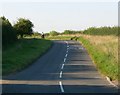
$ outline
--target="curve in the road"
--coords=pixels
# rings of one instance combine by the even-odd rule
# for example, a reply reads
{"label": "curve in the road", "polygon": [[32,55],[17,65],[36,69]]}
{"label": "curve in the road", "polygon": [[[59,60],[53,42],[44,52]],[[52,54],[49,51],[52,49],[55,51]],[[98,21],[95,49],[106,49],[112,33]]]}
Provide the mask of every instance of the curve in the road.
{"label": "curve in the road", "polygon": [[117,93],[118,90],[114,87],[103,77],[102,77],[93,64],[85,48],[79,43],[75,41],[54,41],[54,44],[52,48],[44,55],[35,62],[35,63],[24,70],[18,73],[4,77],[3,76],[2,85],[3,90],[2,88],[3,93],[49,93],[95,93]]}

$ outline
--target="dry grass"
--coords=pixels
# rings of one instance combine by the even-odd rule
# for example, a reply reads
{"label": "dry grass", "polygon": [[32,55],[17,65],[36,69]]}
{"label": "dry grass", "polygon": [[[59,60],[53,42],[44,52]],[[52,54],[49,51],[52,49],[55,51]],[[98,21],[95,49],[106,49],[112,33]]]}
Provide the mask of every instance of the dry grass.
{"label": "dry grass", "polygon": [[113,80],[118,80],[118,36],[99,36],[93,35],[95,36],[91,35],[82,35],[79,37],[79,41],[82,42],[83,45],[85,46],[94,62],[99,70],[100,70],[100,72],[106,76],[110,77]]}
{"label": "dry grass", "polygon": [[91,44],[95,46],[98,50],[102,51],[107,54],[107,55],[112,56],[112,57],[114,61],[114,63],[118,63],[118,37],[116,36],[97,36],[85,35],[81,35],[81,36],[90,41]]}

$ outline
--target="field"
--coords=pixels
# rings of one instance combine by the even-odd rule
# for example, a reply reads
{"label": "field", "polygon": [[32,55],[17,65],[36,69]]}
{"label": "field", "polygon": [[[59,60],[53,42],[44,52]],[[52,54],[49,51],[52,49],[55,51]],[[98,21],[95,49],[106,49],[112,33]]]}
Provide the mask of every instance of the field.
{"label": "field", "polygon": [[47,40],[32,38],[28,38],[24,39],[19,39],[19,41],[12,45],[8,45],[10,46],[4,49],[3,50],[3,54],[2,58],[3,56],[2,63],[2,74],[5,75],[18,71],[22,69],[23,69],[28,66],[32,63],[39,57],[43,54],[51,47],[52,43],[51,41]]}
{"label": "field", "polygon": [[57,36],[49,36],[45,39],[54,40],[70,40],[72,36],[73,38],[74,34],[73,36],[71,35],[59,35]]}

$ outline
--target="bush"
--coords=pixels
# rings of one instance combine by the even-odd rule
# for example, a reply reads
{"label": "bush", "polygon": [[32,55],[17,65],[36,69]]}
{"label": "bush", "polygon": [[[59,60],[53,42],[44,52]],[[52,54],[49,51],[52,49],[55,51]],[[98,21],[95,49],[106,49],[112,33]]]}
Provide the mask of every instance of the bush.
{"label": "bush", "polygon": [[51,31],[50,34],[52,36],[57,36],[59,33],[55,31]]}
{"label": "bush", "polygon": [[0,25],[1,28],[2,26],[2,42],[3,46],[4,46],[8,44],[14,43],[17,39],[17,35],[11,24],[8,19],[4,18],[6,17],[1,17],[0,20],[2,21],[2,25]]}
{"label": "bush", "polygon": [[32,36],[37,37],[41,37],[41,34],[38,32],[33,32]]}
{"label": "bush", "polygon": [[62,33],[65,34],[74,34],[76,32],[74,31],[70,30],[66,30]]}
{"label": "bush", "polygon": [[83,32],[84,34],[97,35],[116,35],[117,37],[118,33],[118,27],[102,27],[98,28],[92,27],[90,28],[89,28]]}
{"label": "bush", "polygon": [[50,34],[49,33],[45,33],[45,36],[49,36]]}

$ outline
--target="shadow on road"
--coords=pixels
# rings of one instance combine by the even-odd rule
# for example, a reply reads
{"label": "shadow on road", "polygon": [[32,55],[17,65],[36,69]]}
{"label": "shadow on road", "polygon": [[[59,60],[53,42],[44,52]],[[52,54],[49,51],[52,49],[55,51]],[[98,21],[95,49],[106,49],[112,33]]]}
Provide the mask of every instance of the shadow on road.
{"label": "shadow on road", "polygon": [[[3,85],[3,93],[19,93],[17,92],[22,93],[61,93],[61,91],[59,85],[54,85],[48,84],[50,85],[41,84],[43,85],[39,84],[35,84],[31,83],[27,84],[23,83],[24,84],[14,84],[10,85],[10,84]],[[65,93],[117,93],[117,90],[115,88],[111,88],[106,86],[102,86],[88,85],[63,85],[63,86]],[[70,89],[73,88],[75,89]],[[14,90],[15,89],[17,90]]]}

